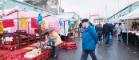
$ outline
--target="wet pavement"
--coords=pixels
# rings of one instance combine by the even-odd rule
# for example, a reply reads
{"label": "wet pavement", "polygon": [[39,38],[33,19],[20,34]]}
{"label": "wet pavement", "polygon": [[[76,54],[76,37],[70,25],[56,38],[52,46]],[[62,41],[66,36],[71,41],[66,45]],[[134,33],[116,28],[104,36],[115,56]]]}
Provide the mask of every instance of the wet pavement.
{"label": "wet pavement", "polygon": [[[110,45],[103,45],[105,44],[101,45],[97,45],[96,54],[96,55],[98,59],[99,60],[139,60],[139,47],[138,46],[134,46],[130,45],[128,46],[116,40],[113,40],[113,43]],[[81,39],[76,39],[78,44],[78,49],[70,50],[64,50],[60,49],[59,53],[61,53],[57,56],[59,57],[55,60],[80,60],[82,52],[82,47],[81,43],[82,43]],[[89,55],[88,60],[91,60],[91,58]],[[48,60],[54,60],[56,59],[51,58]]]}

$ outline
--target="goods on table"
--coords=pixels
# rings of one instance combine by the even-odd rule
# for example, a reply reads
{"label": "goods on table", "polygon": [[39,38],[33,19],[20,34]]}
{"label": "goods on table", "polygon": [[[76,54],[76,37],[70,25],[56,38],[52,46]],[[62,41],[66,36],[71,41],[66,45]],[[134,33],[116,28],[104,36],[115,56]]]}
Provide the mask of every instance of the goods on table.
{"label": "goods on table", "polygon": [[23,56],[26,58],[33,58],[41,54],[41,49],[33,49],[32,51],[28,52]]}

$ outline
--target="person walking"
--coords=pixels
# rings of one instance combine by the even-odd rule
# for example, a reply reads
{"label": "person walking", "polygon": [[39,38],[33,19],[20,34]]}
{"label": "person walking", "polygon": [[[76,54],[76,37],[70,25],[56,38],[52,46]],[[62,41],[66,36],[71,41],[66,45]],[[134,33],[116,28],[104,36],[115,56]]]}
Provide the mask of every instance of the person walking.
{"label": "person walking", "polygon": [[83,27],[82,34],[82,53],[81,60],[87,60],[89,54],[91,56],[92,60],[97,60],[95,53],[96,45],[98,41],[98,38],[95,27],[93,24],[90,24],[89,19],[83,19],[82,22],[82,29]]}
{"label": "person walking", "polygon": [[101,23],[100,23],[96,25],[96,30],[98,35],[99,41],[100,43],[102,39],[103,30],[103,28],[101,24]]}
{"label": "person walking", "polygon": [[111,36],[113,33],[113,28],[114,28],[113,24],[109,23],[107,23],[103,25],[103,32],[104,40],[106,44],[109,44],[109,39],[108,38],[111,32]]}
{"label": "person walking", "polygon": [[117,33],[118,41],[122,42],[121,41],[121,37],[122,27],[120,22],[116,28],[117,28]]}
{"label": "person walking", "polygon": [[103,26],[103,43],[106,44],[108,43],[108,39],[107,38],[109,34],[109,30],[110,30],[108,22],[107,24],[106,22]]}

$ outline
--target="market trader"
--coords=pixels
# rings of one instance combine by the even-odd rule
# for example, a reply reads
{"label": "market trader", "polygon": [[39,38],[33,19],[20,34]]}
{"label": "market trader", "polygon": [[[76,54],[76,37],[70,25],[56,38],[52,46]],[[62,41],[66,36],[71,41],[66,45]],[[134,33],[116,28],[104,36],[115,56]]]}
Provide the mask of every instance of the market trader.
{"label": "market trader", "polygon": [[82,30],[82,49],[83,49],[82,53],[81,60],[87,60],[88,56],[88,54],[91,56],[92,60],[97,60],[95,53],[95,51],[96,45],[98,41],[98,37],[95,29],[95,26],[90,23],[88,19],[83,19],[81,23],[82,23],[82,27],[81,32]]}

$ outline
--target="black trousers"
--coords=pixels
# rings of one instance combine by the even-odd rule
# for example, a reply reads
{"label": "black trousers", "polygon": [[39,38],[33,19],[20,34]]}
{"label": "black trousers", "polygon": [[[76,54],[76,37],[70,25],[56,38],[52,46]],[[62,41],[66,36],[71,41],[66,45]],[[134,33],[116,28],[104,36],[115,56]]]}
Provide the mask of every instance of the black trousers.
{"label": "black trousers", "polygon": [[81,58],[81,60],[87,60],[89,54],[91,56],[92,60],[97,60],[95,53],[95,51],[93,50],[83,50]]}

